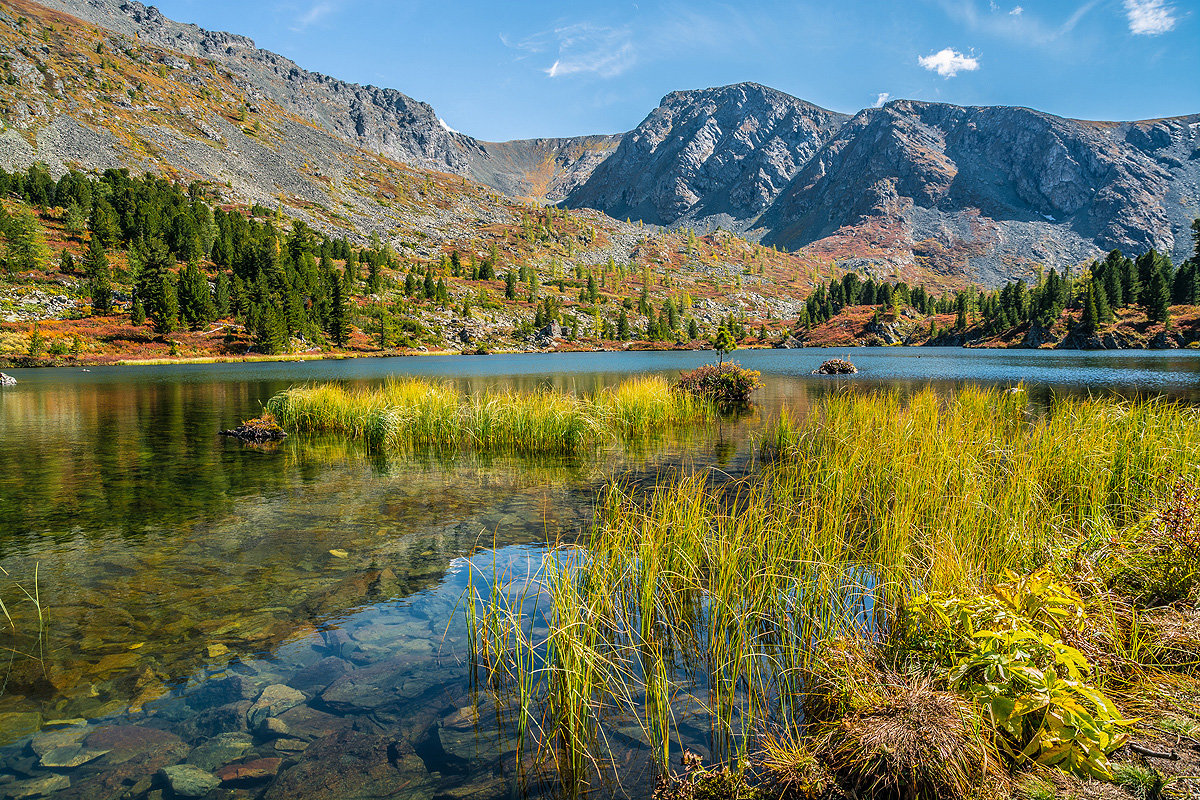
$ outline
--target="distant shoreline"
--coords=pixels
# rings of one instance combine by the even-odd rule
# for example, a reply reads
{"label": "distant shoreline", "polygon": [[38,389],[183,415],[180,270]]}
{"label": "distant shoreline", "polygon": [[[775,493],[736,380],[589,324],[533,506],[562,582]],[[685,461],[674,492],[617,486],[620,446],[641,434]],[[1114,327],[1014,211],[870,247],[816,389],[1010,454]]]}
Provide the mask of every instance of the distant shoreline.
{"label": "distant shoreline", "polygon": [[[610,347],[572,348],[566,347],[541,350],[500,349],[477,352],[449,350],[407,350],[368,352],[305,353],[270,355],[259,354],[165,358],[127,359],[118,357],[109,359],[31,357],[10,355],[0,356],[0,369],[39,369],[117,366],[152,366],[329,361],[381,358],[406,358],[432,356],[469,356],[482,357],[506,355],[548,355],[596,352],[714,352],[708,347],[676,346],[665,347],[633,346],[624,348]],[[1200,342],[1192,342],[1185,346],[1172,348],[1152,347],[1085,348],[1052,346],[1032,347],[976,343],[950,344],[879,345],[873,344],[804,344],[787,348],[770,345],[743,345],[738,350],[828,350],[937,349],[944,348],[960,350],[1034,350],[1083,353],[1125,351],[1199,353]]]}

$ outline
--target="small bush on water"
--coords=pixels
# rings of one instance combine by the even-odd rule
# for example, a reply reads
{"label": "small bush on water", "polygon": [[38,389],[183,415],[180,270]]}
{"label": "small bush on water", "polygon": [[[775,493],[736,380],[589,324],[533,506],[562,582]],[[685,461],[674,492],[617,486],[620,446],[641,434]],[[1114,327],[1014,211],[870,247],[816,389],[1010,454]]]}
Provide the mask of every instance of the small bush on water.
{"label": "small bush on water", "polygon": [[725,362],[716,365],[707,364],[689,372],[682,374],[677,383],[678,388],[690,394],[713,401],[719,405],[733,405],[747,402],[751,393],[762,385],[759,372],[746,369],[733,362]]}

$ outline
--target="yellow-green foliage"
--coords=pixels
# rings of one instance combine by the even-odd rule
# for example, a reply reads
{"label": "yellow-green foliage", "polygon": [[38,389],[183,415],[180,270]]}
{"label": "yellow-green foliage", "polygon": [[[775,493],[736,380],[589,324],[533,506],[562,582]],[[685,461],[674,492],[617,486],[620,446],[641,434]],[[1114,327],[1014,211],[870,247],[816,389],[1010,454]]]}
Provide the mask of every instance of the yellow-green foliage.
{"label": "yellow-green foliage", "polygon": [[1016,763],[1028,760],[1059,767],[1086,777],[1113,778],[1107,755],[1128,740],[1123,728],[1127,724],[1110,699],[1092,683],[1093,671],[1082,652],[1062,641],[1070,635],[1080,636],[1087,612],[1083,601],[1073,589],[1053,579],[1046,569],[1024,577],[1011,576],[982,594],[922,596],[912,602],[916,630],[938,643],[933,650],[949,669],[947,682],[976,701],[997,731],[997,744]]}
{"label": "yellow-green foliage", "polygon": [[701,421],[711,415],[711,405],[674,390],[661,378],[634,378],[590,397],[550,391],[527,393],[494,390],[470,395],[446,383],[410,378],[388,380],[382,387],[352,389],[336,384],[297,387],[278,394],[269,401],[268,408],[286,426],[302,431],[333,432],[368,441],[372,446],[384,448],[423,447],[523,453],[566,453],[619,436],[642,436],[661,432],[670,426]]}

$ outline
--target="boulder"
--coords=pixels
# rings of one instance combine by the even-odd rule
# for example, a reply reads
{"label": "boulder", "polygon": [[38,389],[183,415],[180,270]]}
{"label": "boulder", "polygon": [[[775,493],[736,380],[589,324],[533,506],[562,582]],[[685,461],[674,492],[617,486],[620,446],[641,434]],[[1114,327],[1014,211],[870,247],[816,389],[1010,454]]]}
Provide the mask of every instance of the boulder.
{"label": "boulder", "polygon": [[0,371],[0,386],[15,386],[17,382],[15,378]]}
{"label": "boulder", "polygon": [[189,798],[203,798],[220,785],[220,780],[212,774],[193,765],[185,764],[163,767],[159,772],[159,776],[176,797]]}
{"label": "boulder", "polygon": [[374,735],[352,730],[342,730],[314,743],[307,748],[294,766],[280,771],[263,796],[264,800],[289,800],[300,796],[310,800],[343,800],[351,797],[366,800],[401,797],[415,798],[432,796],[434,787],[430,774],[411,746],[390,736]]}
{"label": "boulder", "polygon": [[276,716],[306,701],[306,697],[303,693],[289,686],[282,684],[274,684],[265,688],[259,697],[247,712],[247,721],[249,728],[254,729],[267,718]]}

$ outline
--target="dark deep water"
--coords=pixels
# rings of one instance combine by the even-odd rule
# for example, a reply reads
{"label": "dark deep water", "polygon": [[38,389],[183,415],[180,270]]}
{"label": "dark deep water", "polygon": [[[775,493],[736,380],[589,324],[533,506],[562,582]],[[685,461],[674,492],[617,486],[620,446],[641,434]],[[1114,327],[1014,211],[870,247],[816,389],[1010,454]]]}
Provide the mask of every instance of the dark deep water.
{"label": "dark deep water", "polygon": [[1055,393],[1158,395],[1200,403],[1200,353],[1123,351],[1104,353],[887,348],[850,351],[861,375],[835,379],[808,375],[822,360],[847,351],[742,351],[735,358],[765,377],[752,412],[635,449],[616,446],[577,459],[383,457],[332,439],[293,436],[276,449],[257,449],[215,434],[258,412],[270,395],[295,383],[326,380],[377,381],[393,373],[447,378],[472,389],[495,384],[590,391],[637,372],[675,373],[712,359],[709,353],[618,353],[380,359],[322,362],[10,371],[20,384],[0,390],[0,569],[0,596],[12,620],[0,617],[0,796],[157,797],[159,768],[185,762],[225,780],[213,797],[411,797],[510,796],[554,789],[514,774],[513,746],[486,724],[472,725],[465,624],[454,614],[472,562],[491,573],[493,559],[517,576],[539,561],[548,541],[574,538],[590,524],[594,494],[615,474],[647,479],[680,467],[713,466],[734,474],[749,465],[753,431],[784,404],[801,412],[824,393],[846,387],[951,388],[966,383],[1026,384],[1035,403]]}

